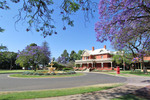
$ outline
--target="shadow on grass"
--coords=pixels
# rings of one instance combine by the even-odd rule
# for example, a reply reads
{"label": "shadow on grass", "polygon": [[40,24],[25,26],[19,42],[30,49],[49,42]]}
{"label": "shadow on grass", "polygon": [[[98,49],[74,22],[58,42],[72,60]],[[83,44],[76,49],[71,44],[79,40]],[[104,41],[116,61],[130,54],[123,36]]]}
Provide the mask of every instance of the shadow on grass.
{"label": "shadow on grass", "polygon": [[143,80],[145,81],[141,81],[143,82],[150,83],[150,80]]}
{"label": "shadow on grass", "polygon": [[[123,88],[119,87],[112,89],[104,91],[100,91],[89,93],[83,94],[81,95],[81,99],[79,100],[104,100],[102,99],[106,100],[150,100],[150,95],[147,95],[149,94],[145,92],[143,93],[138,90],[144,89],[143,88],[135,86],[124,86]],[[143,95],[144,95],[146,96],[142,96]],[[142,98],[144,97],[144,99]],[[132,94],[134,95],[131,95]],[[121,98],[118,98],[119,97]],[[113,99],[114,98],[116,99]]]}

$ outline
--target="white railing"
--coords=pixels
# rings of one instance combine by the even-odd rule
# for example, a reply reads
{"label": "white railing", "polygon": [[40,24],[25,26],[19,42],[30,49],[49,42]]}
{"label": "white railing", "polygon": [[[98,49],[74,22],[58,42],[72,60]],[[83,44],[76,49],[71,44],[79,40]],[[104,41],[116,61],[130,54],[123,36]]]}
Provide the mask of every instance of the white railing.
{"label": "white railing", "polygon": [[112,61],[114,59],[110,58],[106,58],[104,59],[92,59],[80,60],[75,60],[75,63],[79,63],[88,62],[101,62]]}

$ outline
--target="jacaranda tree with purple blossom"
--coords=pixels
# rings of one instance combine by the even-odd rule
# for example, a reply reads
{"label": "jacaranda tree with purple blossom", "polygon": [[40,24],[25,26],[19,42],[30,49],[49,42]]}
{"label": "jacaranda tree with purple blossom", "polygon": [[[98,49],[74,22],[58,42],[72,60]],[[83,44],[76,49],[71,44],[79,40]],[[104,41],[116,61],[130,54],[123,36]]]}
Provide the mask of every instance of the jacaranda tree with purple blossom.
{"label": "jacaranda tree with purple blossom", "polygon": [[67,63],[66,58],[67,57],[62,56],[57,58],[57,62],[61,64],[66,64]]}
{"label": "jacaranda tree with purple blossom", "polygon": [[103,42],[108,40],[111,42],[115,49],[119,50],[123,50],[124,49],[129,50],[132,54],[135,59],[135,57],[139,57],[139,58],[143,64],[143,56],[144,56],[148,53],[146,52],[150,52],[150,8],[150,1],[148,0],[100,0],[99,5],[99,10],[100,18],[99,16],[100,21],[96,23],[95,28],[96,33],[97,31],[97,41]]}
{"label": "jacaranda tree with purple blossom", "polygon": [[39,64],[41,64],[41,59],[44,55],[47,59],[50,59],[50,51],[49,51],[43,47],[39,46],[27,46],[25,49],[20,52],[20,50],[17,57],[16,63],[23,67],[27,67],[26,68],[30,66],[33,66],[33,68],[36,72],[36,66]]}

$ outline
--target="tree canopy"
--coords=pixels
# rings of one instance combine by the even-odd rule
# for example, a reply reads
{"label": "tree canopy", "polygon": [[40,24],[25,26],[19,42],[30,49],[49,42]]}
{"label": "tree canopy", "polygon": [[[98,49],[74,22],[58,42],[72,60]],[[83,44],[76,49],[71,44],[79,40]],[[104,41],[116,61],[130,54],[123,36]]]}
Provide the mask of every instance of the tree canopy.
{"label": "tree canopy", "polygon": [[1,43],[0,48],[0,63],[4,62],[6,59],[6,54],[7,53],[3,52],[7,50],[7,47],[2,45]]}
{"label": "tree canopy", "polygon": [[139,57],[144,56],[144,54],[148,51],[150,51],[150,46],[149,48],[150,42],[150,18],[150,4],[149,0],[100,0],[99,5],[99,10],[100,18],[99,16],[100,21],[96,23],[95,28],[97,41],[103,42],[109,40],[111,42],[115,49],[120,50],[124,49],[130,50],[134,57],[139,56]]}
{"label": "tree canopy", "polygon": [[[28,26],[26,29],[26,31],[31,31],[32,27],[34,27],[37,32],[39,32],[43,33],[44,38],[45,37],[48,35],[57,34],[56,28],[55,25],[55,18],[53,18],[54,10],[55,12],[56,8],[54,8],[54,6],[56,1],[52,0],[10,0],[12,1],[8,3],[8,1],[6,0],[1,0],[0,3],[0,9],[5,10],[9,10],[10,8],[9,4],[14,3],[22,5],[22,7],[17,9],[19,10],[17,17],[18,18],[16,22],[19,22],[20,20],[24,20],[27,22]],[[95,12],[97,4],[91,0],[62,0],[62,1],[57,9],[59,8],[60,13],[60,17],[61,17],[63,22],[64,22],[63,26],[63,30],[67,29],[66,28],[66,24],[70,26],[74,26],[74,22],[71,18],[70,16],[75,13],[79,10],[83,11],[84,13],[85,20],[89,20],[91,14],[91,17],[93,17],[93,12]],[[5,30],[0,27],[0,32],[4,31]]]}
{"label": "tree canopy", "polygon": [[24,50],[20,51],[19,52],[17,56],[17,58],[16,63],[23,67],[26,67],[33,66],[33,67],[36,72],[36,66],[39,64],[43,64],[43,60],[41,59],[45,59],[45,58],[49,60],[50,58],[50,51],[48,51],[48,49],[44,47],[40,46],[27,46]]}
{"label": "tree canopy", "polygon": [[69,61],[71,61],[75,62],[75,61],[77,58],[78,57],[75,51],[73,49],[70,54]]}

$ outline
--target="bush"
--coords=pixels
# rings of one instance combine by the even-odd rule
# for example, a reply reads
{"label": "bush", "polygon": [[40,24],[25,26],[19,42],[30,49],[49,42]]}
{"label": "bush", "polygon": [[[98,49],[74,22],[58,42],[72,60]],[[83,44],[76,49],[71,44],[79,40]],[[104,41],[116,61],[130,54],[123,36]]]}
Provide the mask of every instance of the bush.
{"label": "bush", "polygon": [[42,71],[36,71],[39,73],[45,73],[49,72],[44,70]]}
{"label": "bush", "polygon": [[51,73],[51,75],[56,75],[56,73]]}
{"label": "bush", "polygon": [[77,69],[74,70],[77,71],[81,71],[83,70]]}
{"label": "bush", "polygon": [[63,75],[63,73],[57,73],[57,75]]}
{"label": "bush", "polygon": [[38,75],[40,74],[35,72],[33,75]]}
{"label": "bush", "polygon": [[27,71],[26,71],[21,74],[23,75],[30,75],[31,72]]}
{"label": "bush", "polygon": [[38,73],[38,75],[44,75],[44,73]]}
{"label": "bush", "polygon": [[63,71],[66,71],[73,70],[73,68],[63,68]]}
{"label": "bush", "polygon": [[31,72],[27,75],[33,75],[35,73]]}
{"label": "bush", "polygon": [[43,75],[50,75],[50,73],[46,73]]}
{"label": "bush", "polygon": [[24,71],[22,75],[63,75],[76,74],[76,72],[75,71],[71,71],[60,73],[55,74],[57,73],[53,73],[49,74],[51,73],[47,73],[35,72],[30,72],[26,71],[25,73]]}
{"label": "bush", "polygon": [[67,74],[76,74],[76,72],[74,71],[71,71],[67,72]]}
{"label": "bush", "polygon": [[67,73],[62,73],[62,75],[67,75]]}

